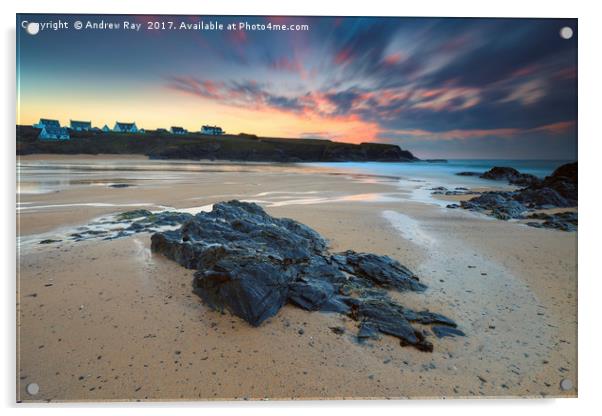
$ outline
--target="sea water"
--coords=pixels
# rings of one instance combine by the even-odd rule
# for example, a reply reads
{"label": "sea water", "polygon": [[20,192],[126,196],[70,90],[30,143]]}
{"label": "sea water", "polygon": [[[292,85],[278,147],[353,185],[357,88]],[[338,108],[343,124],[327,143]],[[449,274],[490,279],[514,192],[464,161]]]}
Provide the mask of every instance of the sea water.
{"label": "sea water", "polygon": [[348,162],[314,163],[307,165],[352,173],[396,177],[406,180],[422,180],[436,183],[459,186],[491,186],[491,181],[481,179],[476,176],[458,176],[458,172],[473,172],[482,173],[496,166],[514,168],[523,173],[531,174],[541,178],[551,174],[558,167],[571,161],[565,160],[505,160],[453,159],[446,162],[428,162],[424,161],[410,162]]}

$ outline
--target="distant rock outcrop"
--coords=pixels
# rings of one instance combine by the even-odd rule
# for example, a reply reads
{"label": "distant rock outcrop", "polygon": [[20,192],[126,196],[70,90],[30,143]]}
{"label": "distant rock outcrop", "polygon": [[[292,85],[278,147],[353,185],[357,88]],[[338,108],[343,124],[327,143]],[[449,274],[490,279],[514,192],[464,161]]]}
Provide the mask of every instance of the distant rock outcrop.
{"label": "distant rock outcrop", "polygon": [[496,180],[505,180],[512,184],[520,186],[528,186],[536,184],[541,180],[534,175],[522,173],[511,167],[494,167],[486,172],[482,173],[470,171],[466,171],[455,173],[459,176],[477,176],[483,179]]}
{"label": "distant rock outcrop", "polygon": [[449,208],[462,208],[482,212],[502,220],[531,218],[543,221],[539,222],[528,222],[527,224],[532,226],[558,229],[566,231],[576,231],[577,225],[577,212],[566,212],[551,214],[534,213],[533,211],[545,209],[576,207],[578,203],[577,162],[560,166],[553,173],[542,180],[531,175],[523,174],[512,168],[494,168],[480,176],[487,179],[507,180],[515,184],[522,184],[523,188],[513,191],[505,191],[485,192],[478,196],[467,201],[462,201],[458,204],[449,204]]}
{"label": "distant rock outcrop", "polygon": [[327,249],[327,242],[314,230],[292,219],[272,217],[256,204],[236,201],[215,204],[212,211],[199,213],[187,221],[177,230],[154,233],[152,237],[152,250],[161,253],[185,267],[197,270],[193,283],[194,291],[211,307],[220,310],[227,309],[255,327],[277,313],[286,302],[310,311],[334,312],[346,315],[359,322],[358,339],[375,338],[380,333],[395,336],[401,340],[402,345],[411,345],[422,350],[431,351],[433,346],[418,325],[434,324],[457,327],[452,320],[427,310],[417,312],[403,307],[388,296],[387,290],[422,292],[427,288],[411,271],[389,257],[351,251],[331,254]]}
{"label": "distant rock outcrop", "polygon": [[479,176],[484,179],[497,180],[506,180],[510,183],[520,186],[528,186],[536,184],[541,181],[535,176],[530,174],[521,173],[517,170],[513,168],[509,167],[494,167],[486,172]]}

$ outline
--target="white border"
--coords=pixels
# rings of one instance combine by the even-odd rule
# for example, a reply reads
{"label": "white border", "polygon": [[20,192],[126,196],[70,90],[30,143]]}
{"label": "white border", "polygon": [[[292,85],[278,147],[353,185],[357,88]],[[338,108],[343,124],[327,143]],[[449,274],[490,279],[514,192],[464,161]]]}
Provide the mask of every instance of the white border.
{"label": "white border", "polygon": [[[295,414],[344,412],[345,415],[364,414],[372,408],[383,414],[435,412],[447,415],[505,415],[524,411],[549,415],[587,414],[596,408],[600,378],[601,359],[600,300],[602,274],[596,260],[600,250],[600,217],[595,215],[600,206],[599,188],[600,170],[602,92],[600,87],[601,65],[602,17],[594,1],[548,1],[506,0],[489,1],[463,0],[414,0],[410,1],[374,0],[360,2],[315,0],[277,1],[254,0],[190,1],[106,0],[102,1],[80,0],[76,2],[65,0],[16,0],[11,3],[4,1],[0,7],[3,30],[2,55],[2,78],[4,97],[2,101],[2,162],[3,193],[0,253],[5,272],[2,276],[3,339],[0,343],[2,363],[0,385],[1,403],[11,414],[20,408],[28,413],[42,411],[52,414],[80,414],[84,406],[86,414],[132,414],[165,414],[168,408],[177,407],[178,414],[222,414],[245,409],[251,414]],[[579,283],[579,399],[548,400],[474,400],[385,402],[363,401],[337,402],[277,402],[150,404],[49,405],[39,406],[15,405],[15,233],[15,146],[14,142],[15,104],[15,16],[16,12],[81,13],[196,14],[319,15],[463,16],[484,17],[579,17],[579,162],[580,166]]]}

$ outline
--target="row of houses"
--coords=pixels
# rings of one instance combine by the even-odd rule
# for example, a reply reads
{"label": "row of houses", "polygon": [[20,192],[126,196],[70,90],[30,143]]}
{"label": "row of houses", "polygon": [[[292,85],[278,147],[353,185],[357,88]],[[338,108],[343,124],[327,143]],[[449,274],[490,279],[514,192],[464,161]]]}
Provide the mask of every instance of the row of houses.
{"label": "row of houses", "polygon": [[[127,133],[145,133],[145,130],[137,127],[135,122],[123,122],[117,121],[112,129],[105,124],[101,129],[97,127],[92,127],[91,121],[84,121],[70,120],[69,127],[62,127],[58,120],[41,118],[38,124],[32,126],[41,130],[38,136],[40,140],[70,140],[70,131],[87,131]],[[198,133],[208,135],[221,135],[225,134],[221,127],[215,126],[203,125]],[[172,126],[169,131],[162,128],[155,129],[156,133],[161,133],[165,134],[170,133],[176,135],[188,134],[188,130],[178,126]]]}
{"label": "row of houses", "polygon": [[[217,126],[203,125],[199,131],[200,134],[211,135],[221,135],[225,134],[221,127]],[[180,135],[190,133],[182,127],[176,126],[172,126],[169,131],[170,133]],[[167,130],[163,129],[157,129],[156,132],[163,132],[167,133]]]}

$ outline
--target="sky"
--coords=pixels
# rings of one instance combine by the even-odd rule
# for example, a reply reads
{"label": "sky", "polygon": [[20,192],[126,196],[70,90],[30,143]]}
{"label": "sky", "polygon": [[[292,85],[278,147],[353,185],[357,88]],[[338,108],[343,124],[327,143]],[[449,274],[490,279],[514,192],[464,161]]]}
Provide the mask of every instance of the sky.
{"label": "sky", "polygon": [[[91,120],[94,126],[114,125],[115,121],[135,121],[139,128],[151,129],[181,126],[195,132],[204,124],[219,125],[228,133],[249,133],[271,137],[316,138],[355,143],[376,142],[396,144],[422,158],[547,159],[577,159],[577,19],[488,19],[320,17],[158,16],[82,15],[17,15],[17,124],[33,124],[41,118],[57,118],[66,126],[70,120]],[[74,22],[119,23],[120,29],[74,29]],[[22,27],[22,21],[46,24],[36,35],[29,35]],[[223,24],[222,30],[200,30],[190,26],[201,22]],[[574,31],[571,40],[560,37],[560,29],[568,26]],[[298,25],[296,30],[272,30],[278,25]],[[124,22],[141,25],[140,30],[124,29]],[[254,30],[253,25],[265,25],[266,30]],[[69,26],[52,30],[59,22]],[[166,29],[148,30],[149,25]]]}

